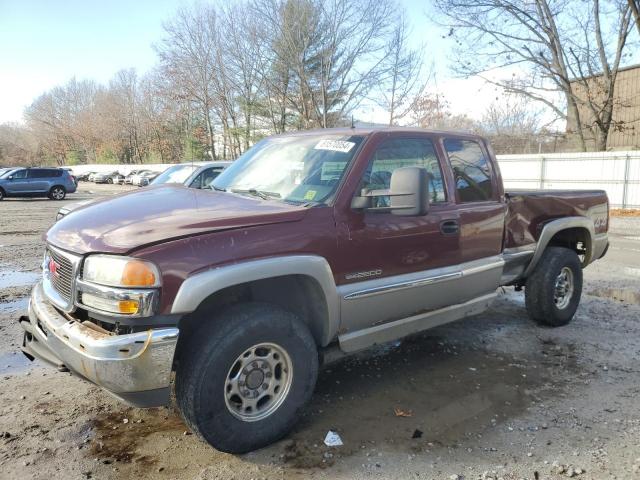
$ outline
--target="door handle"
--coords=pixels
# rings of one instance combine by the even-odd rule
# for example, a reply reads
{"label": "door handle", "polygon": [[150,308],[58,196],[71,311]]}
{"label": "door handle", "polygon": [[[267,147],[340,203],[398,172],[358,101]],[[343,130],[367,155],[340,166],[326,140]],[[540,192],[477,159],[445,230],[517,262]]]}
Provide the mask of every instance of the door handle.
{"label": "door handle", "polygon": [[459,224],[457,220],[446,220],[440,223],[440,230],[443,235],[456,235],[460,232]]}

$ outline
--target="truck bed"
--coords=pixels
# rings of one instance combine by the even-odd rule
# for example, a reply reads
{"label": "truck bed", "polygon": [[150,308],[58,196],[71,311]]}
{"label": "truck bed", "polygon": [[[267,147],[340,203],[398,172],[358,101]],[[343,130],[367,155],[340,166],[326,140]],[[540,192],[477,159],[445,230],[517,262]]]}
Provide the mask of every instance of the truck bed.
{"label": "truck bed", "polygon": [[608,226],[608,199],[605,191],[601,190],[510,190],[505,192],[507,207],[505,230],[505,248],[515,248],[536,243],[542,228],[546,223],[557,218],[568,217],[588,217],[593,218],[595,233],[606,233]]}

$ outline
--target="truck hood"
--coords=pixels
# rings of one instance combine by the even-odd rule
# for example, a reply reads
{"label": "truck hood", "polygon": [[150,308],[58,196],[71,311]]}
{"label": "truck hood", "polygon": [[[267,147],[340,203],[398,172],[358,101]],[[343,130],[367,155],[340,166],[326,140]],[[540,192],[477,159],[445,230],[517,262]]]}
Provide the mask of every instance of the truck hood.
{"label": "truck hood", "polygon": [[306,208],[272,200],[266,201],[237,194],[190,189],[181,185],[163,185],[100,200],[75,210],[73,214],[61,219],[44,235],[47,242],[64,250],[81,254],[93,252],[125,253],[143,246],[189,236],[222,230],[296,221],[304,216]]}

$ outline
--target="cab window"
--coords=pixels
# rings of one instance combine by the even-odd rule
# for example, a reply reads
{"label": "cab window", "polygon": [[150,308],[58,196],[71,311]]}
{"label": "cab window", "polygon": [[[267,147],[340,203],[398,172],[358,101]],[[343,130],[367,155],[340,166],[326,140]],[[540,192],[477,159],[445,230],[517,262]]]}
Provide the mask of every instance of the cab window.
{"label": "cab window", "polygon": [[480,146],[476,141],[456,139],[445,139],[444,144],[454,176],[458,198],[461,203],[470,202],[486,201],[493,199],[493,192],[491,171],[489,163]]}
{"label": "cab window", "polygon": [[24,170],[20,170],[13,172],[10,176],[14,179],[26,179],[28,170],[22,169]]}
{"label": "cab window", "polygon": [[[375,152],[362,183],[362,188],[370,190],[386,189],[390,188],[391,175],[395,169],[414,166],[427,169],[428,174],[428,180],[429,198],[431,203],[438,203],[446,201],[443,178],[437,155],[433,143],[427,139],[413,139],[399,138],[384,142]],[[389,206],[389,196],[374,197],[375,206],[380,207]]]}

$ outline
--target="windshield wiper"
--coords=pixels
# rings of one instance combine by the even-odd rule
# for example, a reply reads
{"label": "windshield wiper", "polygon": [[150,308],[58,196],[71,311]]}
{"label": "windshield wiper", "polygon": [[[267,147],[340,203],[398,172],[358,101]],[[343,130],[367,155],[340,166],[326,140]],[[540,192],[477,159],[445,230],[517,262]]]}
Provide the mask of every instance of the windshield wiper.
{"label": "windshield wiper", "polygon": [[267,200],[271,198],[281,198],[281,195],[279,193],[273,192],[264,191],[252,188],[250,189],[232,189],[230,190],[232,193],[247,194],[258,197],[264,200]]}

